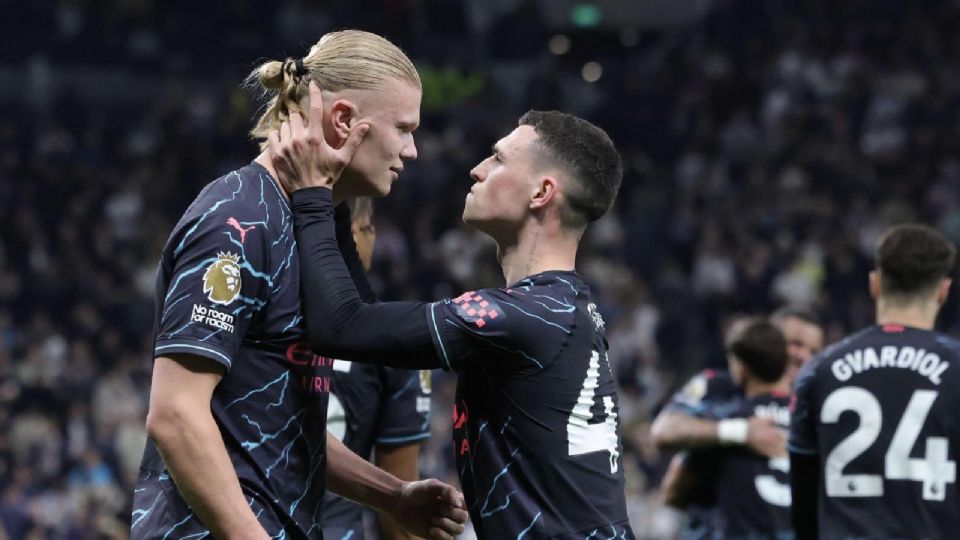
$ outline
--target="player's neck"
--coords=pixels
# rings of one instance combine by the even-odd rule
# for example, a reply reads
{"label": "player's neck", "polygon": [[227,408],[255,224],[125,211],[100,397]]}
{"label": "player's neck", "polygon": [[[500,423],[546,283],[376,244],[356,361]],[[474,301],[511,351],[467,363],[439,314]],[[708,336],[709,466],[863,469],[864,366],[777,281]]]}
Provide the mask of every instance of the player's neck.
{"label": "player's neck", "polygon": [[268,151],[264,150],[256,157],[254,161],[264,167],[270,175],[273,181],[286,199],[289,200],[289,195],[285,190],[283,186],[278,180],[279,176],[269,157]]}
{"label": "player's neck", "polygon": [[512,284],[528,276],[548,271],[574,271],[579,238],[553,226],[537,224],[533,226],[522,228],[515,238],[497,239],[498,247],[498,257],[507,285]]}
{"label": "player's neck", "polygon": [[789,393],[789,388],[788,388],[785,380],[781,379],[782,380],[773,383],[769,383],[757,380],[750,380],[744,387],[744,395],[749,398],[764,394],[784,394]]}
{"label": "player's neck", "polygon": [[[279,181],[279,177],[272,163],[266,150],[256,157],[254,161],[265,168],[278,188],[288,202],[290,198],[283,186]],[[342,197],[338,197],[336,189],[334,189],[333,203],[334,207],[341,203],[343,199]]]}
{"label": "player's neck", "polygon": [[933,330],[939,306],[935,301],[928,301],[903,304],[882,299],[877,300],[877,325],[897,325],[927,330]]}

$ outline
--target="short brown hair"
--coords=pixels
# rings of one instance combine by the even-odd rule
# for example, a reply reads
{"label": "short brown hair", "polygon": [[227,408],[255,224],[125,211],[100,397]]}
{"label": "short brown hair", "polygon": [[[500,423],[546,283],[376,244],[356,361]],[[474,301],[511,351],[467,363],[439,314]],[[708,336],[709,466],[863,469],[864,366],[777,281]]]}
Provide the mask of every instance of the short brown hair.
{"label": "short brown hair", "polygon": [[950,275],[953,269],[956,257],[956,246],[936,229],[923,224],[911,223],[891,227],[880,238],[876,252],[876,267],[881,277],[881,295],[907,296],[925,293],[936,287],[942,279]]}
{"label": "short brown hair", "polygon": [[780,329],[764,318],[752,318],[740,325],[727,343],[727,351],[741,362],[749,373],[761,381],[770,383],[777,382],[784,374],[788,360],[786,341]]}
{"label": "short brown hair", "polygon": [[620,186],[623,174],[620,156],[609,136],[599,127],[573,115],[557,111],[540,111],[530,110],[520,118],[519,125],[530,125],[538,136],[538,144],[548,162],[566,172],[573,178],[576,184],[565,191],[566,208],[561,211],[562,223],[569,227],[583,227],[603,216],[613,204]]}

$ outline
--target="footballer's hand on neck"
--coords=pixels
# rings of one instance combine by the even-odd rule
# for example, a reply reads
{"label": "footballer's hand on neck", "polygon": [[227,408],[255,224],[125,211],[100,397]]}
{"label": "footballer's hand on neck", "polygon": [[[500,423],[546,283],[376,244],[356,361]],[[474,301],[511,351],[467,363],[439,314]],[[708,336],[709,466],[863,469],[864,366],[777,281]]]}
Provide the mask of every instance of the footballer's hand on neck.
{"label": "footballer's hand on neck", "polygon": [[309,83],[310,100],[307,125],[301,112],[296,111],[276,129],[268,134],[268,149],[269,158],[277,173],[279,182],[288,194],[309,187],[326,187],[332,189],[361,143],[369,128],[368,124],[360,123],[351,128],[344,144],[337,148],[332,147],[325,139],[323,129],[323,101],[321,89],[313,82]]}

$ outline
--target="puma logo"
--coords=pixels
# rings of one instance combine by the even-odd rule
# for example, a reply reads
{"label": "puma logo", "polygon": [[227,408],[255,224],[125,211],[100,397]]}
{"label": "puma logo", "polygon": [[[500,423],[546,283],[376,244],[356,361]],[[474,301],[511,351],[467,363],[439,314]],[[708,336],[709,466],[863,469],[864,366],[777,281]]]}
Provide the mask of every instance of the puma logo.
{"label": "puma logo", "polygon": [[468,413],[464,404],[464,411],[460,413],[456,404],[454,404],[453,411],[453,428],[458,429],[462,428],[466,423],[468,419]]}
{"label": "puma logo", "polygon": [[243,228],[238,221],[233,217],[229,217],[226,223],[235,229],[240,233],[240,237],[241,243],[245,243],[245,237],[247,233],[255,228],[254,224],[247,228]]}

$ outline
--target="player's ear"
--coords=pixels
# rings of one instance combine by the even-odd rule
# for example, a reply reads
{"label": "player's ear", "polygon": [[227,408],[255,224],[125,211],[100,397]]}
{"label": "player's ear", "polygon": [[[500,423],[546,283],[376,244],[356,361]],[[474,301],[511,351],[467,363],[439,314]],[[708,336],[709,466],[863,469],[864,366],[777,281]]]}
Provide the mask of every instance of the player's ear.
{"label": "player's ear", "polygon": [[351,129],[356,123],[358,116],[357,107],[350,101],[346,99],[338,99],[331,105],[330,116],[330,122],[331,130],[334,140],[330,145],[338,149],[347,139]]}
{"label": "player's ear", "polygon": [[874,270],[869,273],[869,292],[872,299],[877,300],[880,294],[880,276],[878,271]]}
{"label": "player's ear", "polygon": [[952,282],[952,280],[948,278],[944,278],[941,282],[938,289],[937,296],[938,305],[943,305],[947,299]]}
{"label": "player's ear", "polygon": [[558,182],[556,178],[551,176],[542,176],[533,187],[534,191],[531,197],[530,209],[539,209],[545,207],[558,196]]}
{"label": "player's ear", "polygon": [[743,384],[743,366],[737,357],[733,354],[728,352],[727,357],[728,370],[733,381],[739,386]]}

